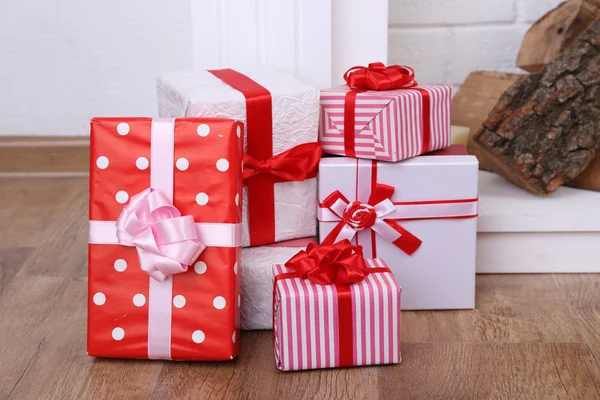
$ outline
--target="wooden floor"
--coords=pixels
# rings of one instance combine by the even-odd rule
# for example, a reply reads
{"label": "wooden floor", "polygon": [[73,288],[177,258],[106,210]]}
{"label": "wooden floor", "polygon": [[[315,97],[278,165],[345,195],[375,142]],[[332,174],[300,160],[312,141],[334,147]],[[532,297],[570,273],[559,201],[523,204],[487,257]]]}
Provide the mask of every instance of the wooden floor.
{"label": "wooden floor", "polygon": [[402,312],[402,365],[283,373],[275,368],[270,332],[243,333],[241,355],[235,362],[201,363],[93,359],[86,355],[86,297],[87,177],[44,178],[20,177],[0,177],[0,399],[167,398],[289,399],[339,399],[600,399],[600,275],[484,275],[477,278],[477,311]]}

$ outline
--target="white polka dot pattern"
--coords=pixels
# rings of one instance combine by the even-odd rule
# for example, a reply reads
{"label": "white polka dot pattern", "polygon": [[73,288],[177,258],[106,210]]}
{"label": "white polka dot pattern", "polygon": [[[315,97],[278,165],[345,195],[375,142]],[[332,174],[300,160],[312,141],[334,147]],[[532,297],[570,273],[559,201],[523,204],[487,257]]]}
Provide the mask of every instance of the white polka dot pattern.
{"label": "white polka dot pattern", "polygon": [[222,158],[217,161],[216,166],[219,171],[224,172],[228,170],[229,166],[229,161],[226,159]]}
{"label": "white polka dot pattern", "polygon": [[182,295],[178,295],[173,298],[173,303],[174,307],[178,308],[182,308],[185,306],[186,302],[186,300],[184,296]]}
{"label": "white polka dot pattern", "polygon": [[199,261],[194,264],[194,271],[198,274],[204,274],[207,270],[207,265],[206,263],[202,261]]}
{"label": "white polka dot pattern", "polygon": [[220,310],[221,309],[225,308],[226,304],[226,302],[225,298],[221,296],[216,296],[213,301],[213,305],[215,308]]}
{"label": "white polka dot pattern", "polygon": [[207,194],[203,192],[197,194],[196,199],[197,204],[201,205],[202,206],[207,204],[209,200],[209,198]]}
{"label": "white polka dot pattern", "polygon": [[128,134],[130,130],[130,128],[129,124],[123,122],[118,124],[117,129],[118,134],[119,134],[123,136]]}
{"label": "white polka dot pattern", "polygon": [[114,263],[114,267],[116,271],[121,272],[125,271],[127,267],[127,262],[123,259],[117,259]]}
{"label": "white polka dot pattern", "polygon": [[204,137],[208,136],[210,132],[210,127],[206,124],[200,124],[197,128],[197,133],[199,136]]}
{"label": "white polka dot pattern", "polygon": [[104,156],[101,156],[97,158],[96,163],[97,167],[101,169],[106,169],[109,165],[109,160],[108,158]]}
{"label": "white polka dot pattern", "polygon": [[146,301],[146,297],[142,294],[137,293],[133,298],[133,304],[137,307],[141,307],[145,305]]}
{"label": "white polka dot pattern", "polygon": [[125,191],[122,190],[117,192],[115,197],[117,202],[121,204],[125,204],[128,201],[129,197],[128,193]]}
{"label": "white polka dot pattern", "polygon": [[98,292],[94,294],[93,299],[94,304],[101,306],[106,302],[106,297],[103,292]]}
{"label": "white polka dot pattern", "polygon": [[119,341],[123,339],[125,335],[125,331],[120,327],[115,327],[112,332],[112,336],[114,340]]}
{"label": "white polka dot pattern", "polygon": [[148,168],[149,164],[149,160],[145,157],[139,157],[136,161],[136,167],[140,170],[145,170]]}
{"label": "white polka dot pattern", "polygon": [[235,274],[237,274],[238,268],[238,262],[235,262],[233,269]]}
{"label": "white polka dot pattern", "polygon": [[189,161],[185,158],[179,158],[176,162],[176,166],[178,170],[183,171],[187,170],[189,167]]}
{"label": "white polka dot pattern", "polygon": [[235,202],[236,206],[239,206],[239,198],[240,198],[239,194],[240,193],[236,194],[234,201],[235,199]]}
{"label": "white polka dot pattern", "polygon": [[197,343],[198,344],[202,343],[205,339],[205,335],[203,331],[199,330],[197,330],[193,332],[192,337],[193,342]]}
{"label": "white polka dot pattern", "polygon": [[240,125],[237,125],[236,132],[238,138],[242,137],[241,136],[241,129]]}
{"label": "white polka dot pattern", "polygon": [[232,335],[232,342],[235,343],[236,341],[236,331],[234,331]]}

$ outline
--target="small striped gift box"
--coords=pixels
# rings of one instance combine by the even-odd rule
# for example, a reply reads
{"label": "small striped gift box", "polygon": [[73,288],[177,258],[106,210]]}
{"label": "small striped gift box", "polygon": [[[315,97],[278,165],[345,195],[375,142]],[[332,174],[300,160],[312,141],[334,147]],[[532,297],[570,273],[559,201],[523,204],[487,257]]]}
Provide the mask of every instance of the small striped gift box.
{"label": "small striped gift box", "polygon": [[[309,280],[295,277],[280,279],[275,279],[273,331],[276,363],[278,368],[284,371],[400,363],[400,313],[401,289],[391,272],[369,273],[363,281],[349,285],[340,284],[324,285],[315,284]],[[368,268],[387,268],[385,262],[380,259],[367,259],[366,263]],[[273,267],[274,276],[292,271],[279,263]]]}
{"label": "small striped gift box", "polygon": [[320,94],[321,118],[319,131],[324,153],[360,158],[395,162],[448,147],[451,145],[450,127],[452,87],[446,86],[419,86],[405,89],[378,91],[361,91],[351,90],[346,86],[322,90]]}

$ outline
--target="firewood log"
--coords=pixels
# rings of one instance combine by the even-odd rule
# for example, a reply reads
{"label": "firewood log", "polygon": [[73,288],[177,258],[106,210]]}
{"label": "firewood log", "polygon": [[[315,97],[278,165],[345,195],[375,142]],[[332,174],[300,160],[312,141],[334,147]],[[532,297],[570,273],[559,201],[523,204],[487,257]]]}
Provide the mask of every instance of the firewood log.
{"label": "firewood log", "polygon": [[480,130],[489,113],[498,101],[500,97],[520,75],[493,71],[474,71],[468,75],[466,79],[452,100],[452,125],[464,126],[470,128],[470,138],[467,143],[467,149],[469,153],[478,157],[479,161],[479,168],[483,170],[490,170],[483,157],[479,157],[479,151],[477,143],[472,140],[473,134]]}
{"label": "firewood log", "polygon": [[563,54],[546,65],[540,73],[520,77],[501,97],[480,129],[473,138],[477,143],[488,166],[516,184],[534,193],[545,194],[554,191],[563,184],[575,178],[591,163],[600,144],[600,20],[591,25]]}
{"label": "firewood log", "polygon": [[600,18],[600,0],[568,0],[547,13],[531,26],[525,36],[517,58],[517,66],[529,72],[540,72],[543,66],[557,57],[573,42],[574,42],[587,27]]}

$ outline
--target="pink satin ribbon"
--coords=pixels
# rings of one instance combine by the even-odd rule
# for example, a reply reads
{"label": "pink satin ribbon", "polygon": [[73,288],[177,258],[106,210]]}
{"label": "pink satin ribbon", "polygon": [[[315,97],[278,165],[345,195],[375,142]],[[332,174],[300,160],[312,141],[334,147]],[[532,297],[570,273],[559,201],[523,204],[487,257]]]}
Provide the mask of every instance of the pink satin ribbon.
{"label": "pink satin ribbon", "polygon": [[137,251],[141,269],[161,283],[168,276],[187,271],[188,266],[194,262],[205,248],[198,238],[193,216],[182,216],[178,209],[172,205],[160,191],[149,188],[134,196],[133,196],[129,204],[125,206],[116,223],[118,243],[125,246],[135,246]]}

